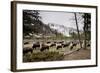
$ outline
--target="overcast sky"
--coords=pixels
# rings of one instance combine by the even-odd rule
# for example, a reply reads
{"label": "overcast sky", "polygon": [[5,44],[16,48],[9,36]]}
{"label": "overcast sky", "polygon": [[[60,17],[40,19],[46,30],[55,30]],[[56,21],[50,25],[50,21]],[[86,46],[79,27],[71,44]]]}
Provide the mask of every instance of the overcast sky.
{"label": "overcast sky", "polygon": [[[60,12],[56,11],[58,12],[50,11],[40,11],[40,16],[42,17],[42,21],[46,24],[51,23],[53,23],[66,26],[67,27],[77,28],[76,27],[75,21],[74,18],[75,20],[74,13],[64,12]],[[81,18],[81,20],[78,20],[79,24],[78,22],[79,29],[83,30],[83,22],[82,24],[83,20],[84,19],[82,19],[80,14],[77,13],[77,17],[78,19]]]}

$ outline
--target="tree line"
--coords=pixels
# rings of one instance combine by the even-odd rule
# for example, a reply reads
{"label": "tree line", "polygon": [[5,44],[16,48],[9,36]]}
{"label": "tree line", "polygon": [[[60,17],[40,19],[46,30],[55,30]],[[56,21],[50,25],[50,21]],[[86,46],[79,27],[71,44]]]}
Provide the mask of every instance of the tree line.
{"label": "tree line", "polygon": [[[39,27],[40,26],[43,24],[42,19],[41,21],[42,17],[40,15],[40,11],[38,10],[23,10],[23,33],[25,37],[25,35],[29,35],[29,33],[30,33],[34,34],[33,33],[38,33],[38,30],[40,30]],[[74,15],[76,25],[77,31],[77,35],[74,31],[70,33],[73,38],[77,37],[80,42],[80,48],[82,48],[81,40],[82,38],[81,37],[85,38],[84,39],[84,42],[85,46],[84,44],[84,49],[86,49],[87,41],[90,41],[91,39],[91,14],[89,13],[82,13],[81,17],[84,19],[83,26],[83,33],[80,33],[79,28],[77,14],[81,14],[79,13],[73,13]],[[38,25],[38,27],[34,27],[37,26]],[[34,29],[34,32],[33,31]]]}

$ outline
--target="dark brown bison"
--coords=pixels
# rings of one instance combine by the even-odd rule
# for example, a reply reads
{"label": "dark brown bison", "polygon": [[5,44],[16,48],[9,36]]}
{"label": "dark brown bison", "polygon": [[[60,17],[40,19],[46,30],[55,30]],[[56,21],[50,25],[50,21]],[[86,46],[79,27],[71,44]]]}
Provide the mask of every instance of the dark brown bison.
{"label": "dark brown bison", "polygon": [[29,44],[29,42],[24,42],[24,44]]}
{"label": "dark brown bison", "polygon": [[62,46],[64,47],[68,47],[70,44],[70,42],[65,42],[67,43],[63,43]]}
{"label": "dark brown bison", "polygon": [[57,45],[53,42],[52,42],[47,43],[49,42],[46,43],[44,44],[50,47],[56,46]]}
{"label": "dark brown bison", "polygon": [[33,49],[28,47],[24,48],[23,49],[23,54],[30,52],[32,53]]}
{"label": "dark brown bison", "polygon": [[87,47],[90,47],[90,43],[89,44],[88,42]]}
{"label": "dark brown bison", "polygon": [[60,41],[56,43],[63,44],[64,42],[64,41]]}
{"label": "dark brown bison", "polygon": [[77,42],[73,42],[70,44],[72,44],[70,48],[71,51],[77,44]]}
{"label": "dark brown bison", "polygon": [[32,47],[33,49],[40,48],[40,43],[39,42],[35,42],[35,44],[34,42]]}
{"label": "dark brown bison", "polygon": [[47,43],[51,43],[49,40]]}
{"label": "dark brown bison", "polygon": [[53,43],[49,46],[51,47],[56,46],[56,43]]}
{"label": "dark brown bison", "polygon": [[42,44],[40,50],[41,51],[43,51],[47,49],[48,50],[49,50],[49,46],[44,44]]}
{"label": "dark brown bison", "polygon": [[56,47],[57,51],[58,49],[63,47],[62,44],[58,43],[56,43]]}

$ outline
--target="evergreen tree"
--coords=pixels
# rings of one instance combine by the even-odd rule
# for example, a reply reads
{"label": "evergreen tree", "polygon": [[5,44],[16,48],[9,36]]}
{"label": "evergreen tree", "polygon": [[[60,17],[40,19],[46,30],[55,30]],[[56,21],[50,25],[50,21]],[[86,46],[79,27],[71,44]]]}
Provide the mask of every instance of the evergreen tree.
{"label": "evergreen tree", "polygon": [[[41,17],[39,15],[39,11],[37,10],[23,10],[23,31],[24,35],[30,35],[28,34],[34,32],[32,31],[37,29],[38,28],[34,28],[35,24],[37,24],[41,23],[41,19],[40,21]],[[36,32],[37,32],[37,31],[36,30]]]}
{"label": "evergreen tree", "polygon": [[87,41],[90,41],[91,39],[91,14],[89,13],[84,13],[82,17],[84,18],[84,27],[83,27],[85,39],[84,37],[84,49],[86,49]]}

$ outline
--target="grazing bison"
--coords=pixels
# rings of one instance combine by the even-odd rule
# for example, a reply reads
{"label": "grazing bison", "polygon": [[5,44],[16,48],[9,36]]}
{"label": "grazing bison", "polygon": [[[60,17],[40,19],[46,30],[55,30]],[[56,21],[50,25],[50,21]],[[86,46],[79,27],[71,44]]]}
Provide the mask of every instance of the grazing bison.
{"label": "grazing bison", "polygon": [[72,44],[70,48],[70,50],[72,50],[74,46],[75,47],[77,44],[77,42],[72,42]]}
{"label": "grazing bison", "polygon": [[72,50],[74,46],[72,46],[71,45],[70,50]]}
{"label": "grazing bison", "polygon": [[29,44],[29,42],[24,42],[24,44]]}
{"label": "grazing bison", "polygon": [[51,43],[49,40],[47,43]]}
{"label": "grazing bison", "polygon": [[62,44],[56,43],[56,47],[57,51],[58,49],[63,47]]}
{"label": "grazing bison", "polygon": [[56,43],[63,44],[64,42],[64,41],[60,41]]}
{"label": "grazing bison", "polygon": [[89,44],[88,42],[87,47],[90,47],[90,43]]}
{"label": "grazing bison", "polygon": [[78,43],[73,43],[73,46],[76,46],[77,44]]}
{"label": "grazing bison", "polygon": [[70,42],[65,42],[67,43],[63,43],[62,46],[64,47],[68,47],[70,44]]}
{"label": "grazing bison", "polygon": [[33,43],[32,49],[33,47],[33,49],[40,48],[40,43],[39,42]]}
{"label": "grazing bison", "polygon": [[24,47],[26,48],[23,48],[23,54],[30,52],[32,53],[33,49],[28,47]]}
{"label": "grazing bison", "polygon": [[57,43],[55,40],[54,43]]}
{"label": "grazing bison", "polygon": [[56,43],[52,43],[50,47],[56,46]]}
{"label": "grazing bison", "polygon": [[47,49],[48,50],[49,50],[49,46],[42,44],[40,50],[41,51],[43,51]]}
{"label": "grazing bison", "polygon": [[47,43],[49,42],[46,43],[44,44],[50,47],[56,46],[56,44],[52,42]]}

